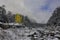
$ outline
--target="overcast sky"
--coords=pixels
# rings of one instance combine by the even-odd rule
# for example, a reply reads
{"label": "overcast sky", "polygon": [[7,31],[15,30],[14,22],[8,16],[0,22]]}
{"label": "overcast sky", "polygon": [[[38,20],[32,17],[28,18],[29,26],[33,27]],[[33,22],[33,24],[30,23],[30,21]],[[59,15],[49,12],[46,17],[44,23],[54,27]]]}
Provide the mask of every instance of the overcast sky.
{"label": "overcast sky", "polygon": [[5,7],[7,10],[8,11],[12,11],[13,13],[17,13],[17,12],[21,14],[26,15],[30,17],[35,19],[37,22],[42,23],[46,23],[52,14],[52,13],[55,9],[56,7],[60,6],[60,0],[0,0],[0,6],[3,5],[5,5]]}

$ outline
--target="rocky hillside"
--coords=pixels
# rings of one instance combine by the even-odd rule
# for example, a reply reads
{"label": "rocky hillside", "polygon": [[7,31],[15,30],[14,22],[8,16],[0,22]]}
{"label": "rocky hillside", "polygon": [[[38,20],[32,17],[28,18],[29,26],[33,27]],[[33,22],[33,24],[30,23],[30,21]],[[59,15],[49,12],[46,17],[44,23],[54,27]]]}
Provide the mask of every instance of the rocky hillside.
{"label": "rocky hillside", "polygon": [[60,7],[59,7],[55,9],[52,15],[48,21],[48,24],[51,25],[60,25]]}

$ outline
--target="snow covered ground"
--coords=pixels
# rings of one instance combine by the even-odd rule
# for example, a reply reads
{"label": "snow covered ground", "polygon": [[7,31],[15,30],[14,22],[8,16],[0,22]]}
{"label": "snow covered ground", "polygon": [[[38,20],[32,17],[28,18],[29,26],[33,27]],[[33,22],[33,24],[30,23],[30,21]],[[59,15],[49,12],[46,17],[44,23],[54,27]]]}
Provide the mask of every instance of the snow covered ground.
{"label": "snow covered ground", "polygon": [[[27,28],[11,28],[9,29],[5,29],[7,30],[0,29],[0,40],[31,40],[29,39],[31,38],[26,36],[30,34],[30,32],[33,33]],[[34,31],[34,30],[33,29],[33,31]]]}
{"label": "snow covered ground", "polygon": [[[35,33],[36,31],[38,35],[38,37],[39,35],[38,40],[41,40],[41,36],[40,38],[41,33],[40,35],[39,32],[37,32],[37,30],[38,29],[39,31],[39,29],[42,31],[43,31],[42,27],[41,30],[40,28],[34,28],[30,29],[26,27],[24,28],[10,28],[5,30],[0,28],[0,40],[32,40],[30,39],[32,38],[27,36],[30,35],[34,33],[34,31]],[[54,37],[53,39],[49,36],[47,38],[46,35],[44,36],[45,40],[58,40],[59,39]]]}

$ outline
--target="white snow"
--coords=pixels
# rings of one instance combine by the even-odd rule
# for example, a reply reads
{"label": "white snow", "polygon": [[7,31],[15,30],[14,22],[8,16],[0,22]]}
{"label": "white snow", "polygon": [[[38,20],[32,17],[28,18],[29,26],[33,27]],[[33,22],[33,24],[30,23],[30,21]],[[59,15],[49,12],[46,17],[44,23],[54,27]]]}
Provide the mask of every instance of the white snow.
{"label": "white snow", "polygon": [[[38,39],[40,40],[41,38],[39,35],[41,35],[41,33],[39,34],[40,33],[35,30],[39,30],[36,28],[34,28],[30,29],[26,27],[24,28],[10,28],[5,30],[0,28],[0,40],[31,40],[31,37],[27,37],[27,35],[30,35],[34,33],[35,31],[38,35],[39,36]],[[42,38],[42,39],[49,40],[58,40],[58,38],[54,38],[52,39],[50,35],[48,36],[44,35],[46,36]],[[45,31],[45,30],[44,29],[44,31]],[[47,33],[48,33],[48,32],[47,31]]]}

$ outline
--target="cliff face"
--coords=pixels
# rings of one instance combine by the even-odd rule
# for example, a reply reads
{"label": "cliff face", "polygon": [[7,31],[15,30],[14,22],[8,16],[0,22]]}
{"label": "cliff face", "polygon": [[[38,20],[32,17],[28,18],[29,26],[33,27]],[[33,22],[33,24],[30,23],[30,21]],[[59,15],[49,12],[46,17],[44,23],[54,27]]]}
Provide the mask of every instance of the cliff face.
{"label": "cliff face", "polygon": [[48,21],[47,24],[52,25],[60,25],[60,7],[59,7],[55,9],[52,15]]}

